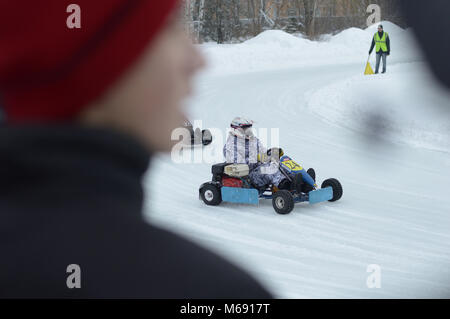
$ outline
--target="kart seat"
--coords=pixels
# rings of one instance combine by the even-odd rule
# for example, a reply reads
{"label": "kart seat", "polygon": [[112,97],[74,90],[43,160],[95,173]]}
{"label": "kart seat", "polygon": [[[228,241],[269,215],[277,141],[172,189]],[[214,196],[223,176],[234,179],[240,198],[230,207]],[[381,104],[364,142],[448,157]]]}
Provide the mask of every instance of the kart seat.
{"label": "kart seat", "polygon": [[224,167],[231,164],[227,163],[220,163],[218,164],[214,164],[211,169],[212,174],[215,175],[222,175],[224,172]]}
{"label": "kart seat", "polygon": [[230,164],[224,167],[224,173],[229,176],[232,177],[242,178],[243,177],[247,177],[249,174],[250,168],[249,170],[249,165],[245,164]]}

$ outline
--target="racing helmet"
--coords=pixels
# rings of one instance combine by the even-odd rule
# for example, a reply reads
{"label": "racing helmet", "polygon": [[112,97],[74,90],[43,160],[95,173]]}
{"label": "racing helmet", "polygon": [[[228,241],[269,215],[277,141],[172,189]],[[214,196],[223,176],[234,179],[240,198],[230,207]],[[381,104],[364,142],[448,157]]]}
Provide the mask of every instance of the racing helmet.
{"label": "racing helmet", "polygon": [[237,129],[241,128],[244,129],[251,128],[253,125],[253,121],[248,120],[244,118],[239,117],[235,117],[231,123],[231,128]]}
{"label": "racing helmet", "polygon": [[249,138],[253,136],[254,136],[252,128],[254,122],[245,118],[237,117],[232,120],[230,126],[232,129],[231,133],[238,136]]}

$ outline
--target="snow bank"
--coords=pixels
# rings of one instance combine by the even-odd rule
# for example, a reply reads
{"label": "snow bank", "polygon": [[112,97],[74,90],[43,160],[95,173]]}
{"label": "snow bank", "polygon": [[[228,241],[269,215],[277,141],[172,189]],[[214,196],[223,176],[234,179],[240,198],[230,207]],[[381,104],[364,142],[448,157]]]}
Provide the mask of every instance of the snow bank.
{"label": "snow bank", "polygon": [[378,137],[392,141],[418,147],[445,152],[450,152],[450,127],[448,106],[450,101],[450,95],[439,88],[427,70],[425,64],[419,63],[412,63],[390,67],[386,75],[368,76],[358,75],[341,82],[334,83],[310,94],[308,104],[309,110],[328,122],[337,125],[366,134],[374,134]]}
{"label": "snow bank", "polygon": [[265,46],[268,44],[275,45],[286,48],[294,48],[300,45],[303,41],[304,44],[307,40],[302,39],[280,30],[269,30],[259,34],[259,35],[245,42],[246,45]]}
{"label": "snow bank", "polygon": [[[325,65],[344,63],[364,63],[367,58],[372,38],[376,30],[376,24],[366,29],[350,28],[336,35],[324,37],[324,41],[313,41],[289,34],[279,30],[272,30],[263,32],[256,37],[240,44],[222,45],[214,45],[210,43],[199,46],[204,53],[209,63],[208,74],[218,75],[280,69],[295,67]],[[405,30],[392,23],[386,21],[382,23],[385,29],[390,35],[392,44],[390,63],[411,62],[421,60],[421,55],[415,44],[409,29]]]}

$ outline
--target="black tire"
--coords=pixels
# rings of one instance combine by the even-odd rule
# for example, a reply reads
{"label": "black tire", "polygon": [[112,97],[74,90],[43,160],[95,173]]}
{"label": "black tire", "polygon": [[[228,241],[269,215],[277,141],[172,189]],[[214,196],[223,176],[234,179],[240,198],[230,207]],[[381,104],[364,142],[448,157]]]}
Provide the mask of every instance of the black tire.
{"label": "black tire", "polygon": [[338,200],[342,197],[343,193],[343,189],[341,183],[336,179],[332,178],[326,180],[322,183],[321,188],[331,187],[333,191],[333,197],[330,201],[329,199],[330,202],[334,202]]}
{"label": "black tire", "polygon": [[215,206],[219,205],[222,201],[220,188],[214,184],[205,184],[200,190],[200,196],[203,201],[206,205]]}
{"label": "black tire", "polygon": [[206,146],[212,143],[212,135],[210,131],[208,130],[202,130],[202,143],[205,147]]}
{"label": "black tire", "polygon": [[272,202],[273,207],[275,211],[279,214],[285,215],[291,213],[294,207],[294,200],[292,194],[288,191],[284,190],[280,190],[273,195]]}
{"label": "black tire", "polygon": [[313,168],[309,168],[307,171],[308,174],[312,177],[315,182],[316,180],[316,174],[314,169]]}

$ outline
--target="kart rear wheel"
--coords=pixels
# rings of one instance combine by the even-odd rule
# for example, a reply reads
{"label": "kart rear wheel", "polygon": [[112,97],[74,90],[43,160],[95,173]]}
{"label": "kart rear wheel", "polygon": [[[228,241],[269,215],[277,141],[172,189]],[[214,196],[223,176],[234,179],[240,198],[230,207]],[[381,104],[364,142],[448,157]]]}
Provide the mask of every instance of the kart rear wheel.
{"label": "kart rear wheel", "polygon": [[276,212],[283,215],[291,213],[294,207],[294,200],[292,194],[288,191],[284,190],[280,190],[273,195],[272,202],[273,207]]}
{"label": "kart rear wheel", "polygon": [[219,205],[222,201],[221,195],[220,188],[214,184],[205,184],[200,190],[200,196],[203,201],[206,205],[215,206]]}
{"label": "kart rear wheel", "polygon": [[329,199],[330,202],[334,202],[338,200],[342,197],[343,193],[343,189],[342,186],[338,180],[333,178],[331,178],[326,180],[322,183],[321,188],[331,187],[333,191],[333,197],[330,201]]}

